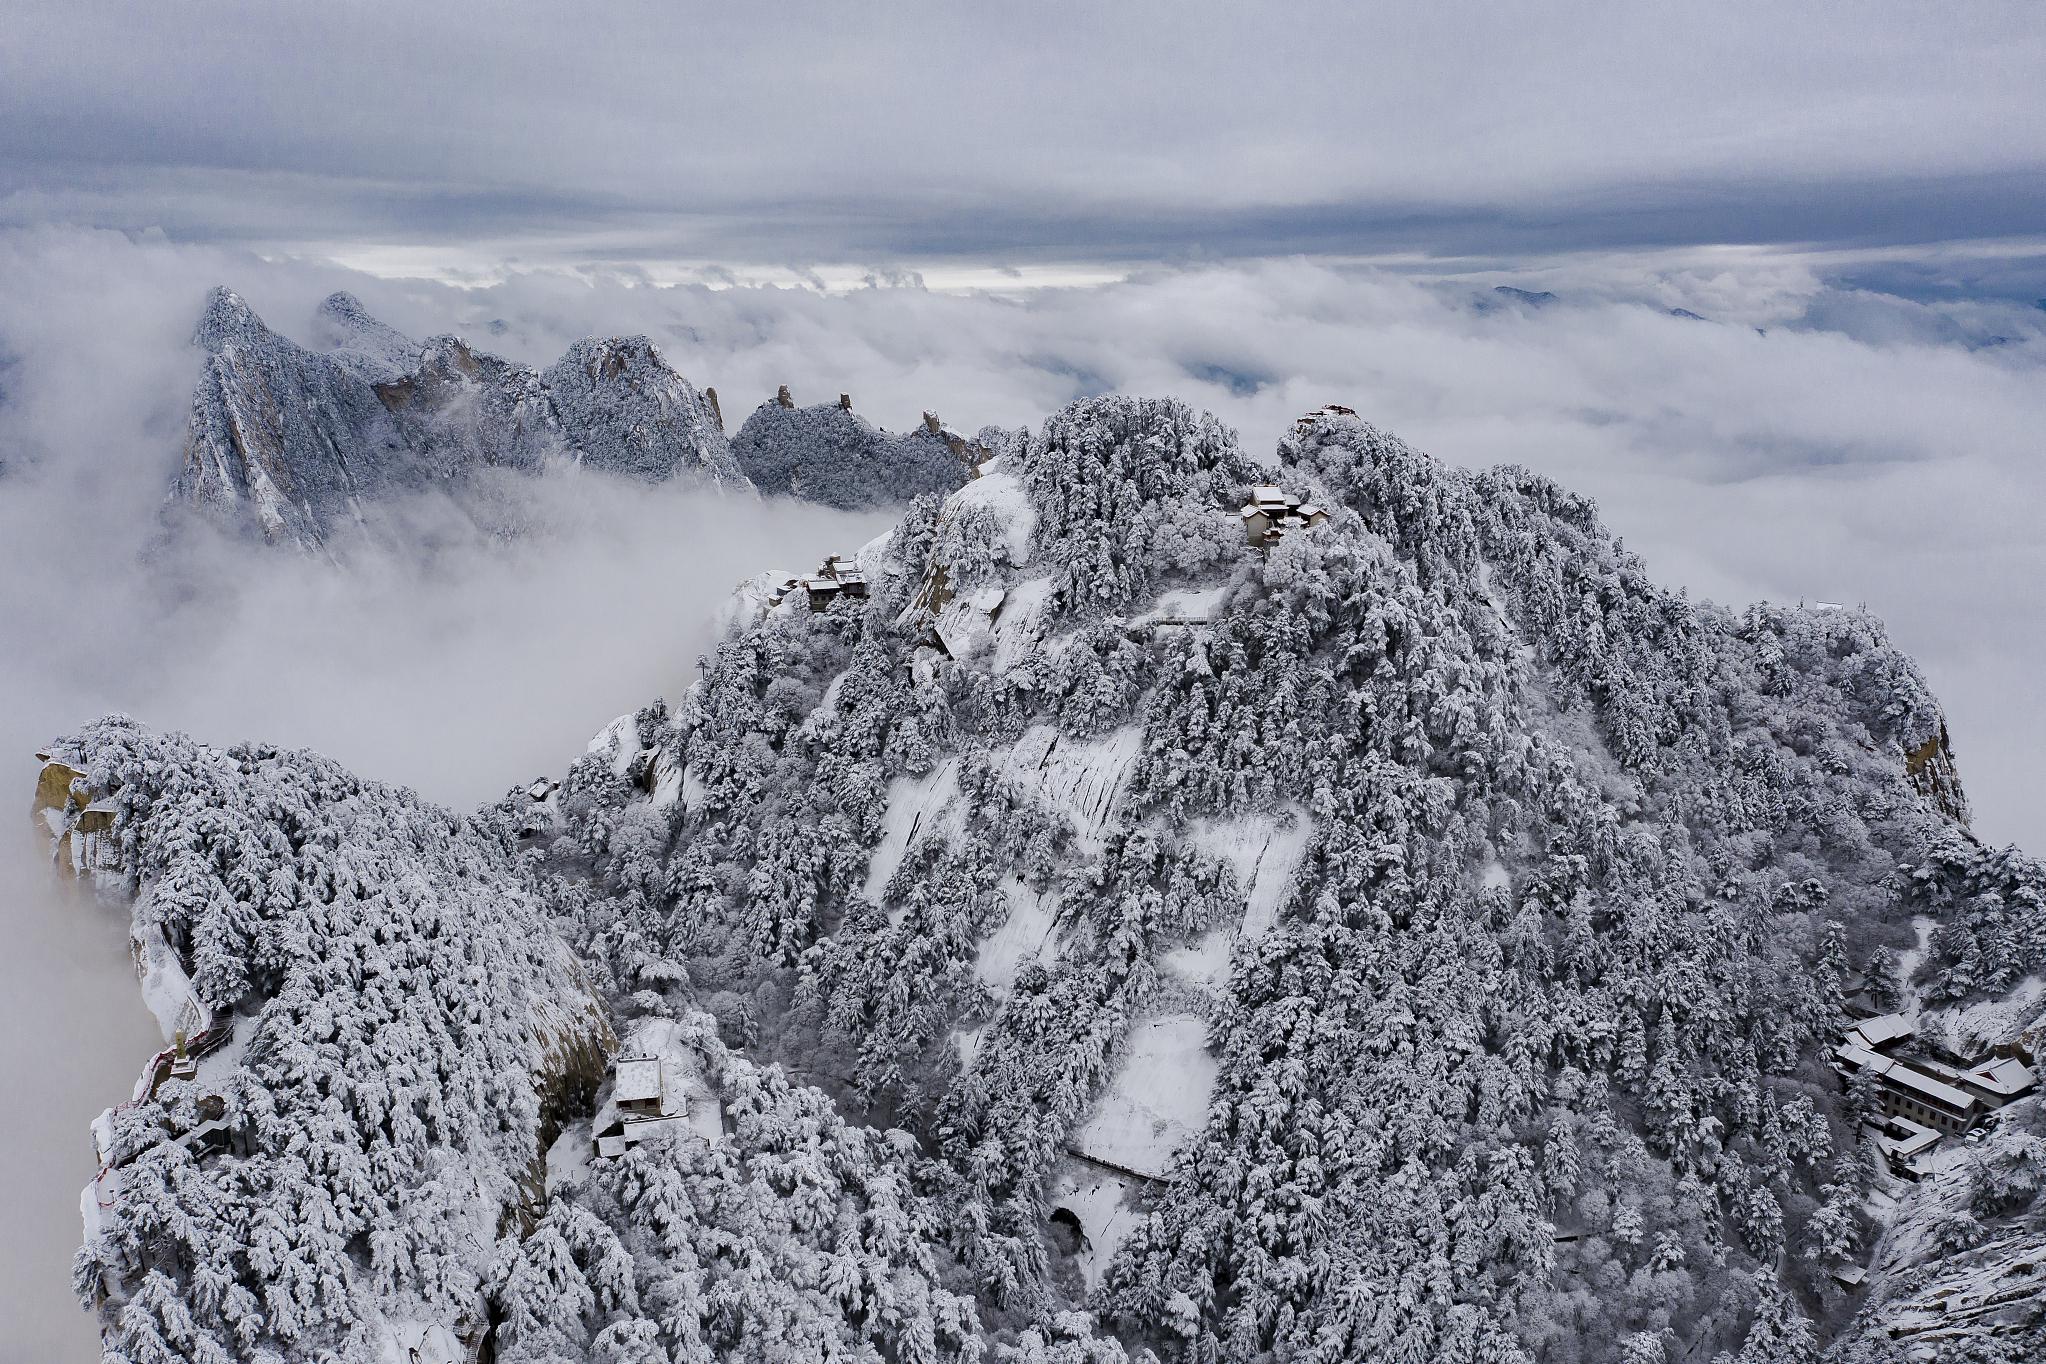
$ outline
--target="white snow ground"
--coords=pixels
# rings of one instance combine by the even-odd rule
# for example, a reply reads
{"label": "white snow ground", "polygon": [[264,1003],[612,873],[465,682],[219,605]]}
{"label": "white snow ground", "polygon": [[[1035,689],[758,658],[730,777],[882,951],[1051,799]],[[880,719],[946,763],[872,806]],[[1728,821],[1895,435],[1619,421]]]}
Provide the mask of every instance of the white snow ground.
{"label": "white snow ground", "polygon": [[1194,1014],[1170,1014],[1140,1021],[1132,1027],[1122,1062],[1106,1093],[1069,1142],[1070,1149],[1083,1157],[1153,1178],[1163,1178],[1172,1153],[1204,1119],[1219,1065],[1206,1048],[1206,1022]]}

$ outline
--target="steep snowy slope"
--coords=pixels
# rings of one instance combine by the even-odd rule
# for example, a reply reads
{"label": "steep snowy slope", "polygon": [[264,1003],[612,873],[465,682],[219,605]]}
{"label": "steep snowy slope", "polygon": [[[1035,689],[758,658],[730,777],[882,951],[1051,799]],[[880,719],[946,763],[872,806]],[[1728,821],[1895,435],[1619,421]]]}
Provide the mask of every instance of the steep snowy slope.
{"label": "steep snowy slope", "polygon": [[[615,720],[568,773],[467,821],[399,802],[477,860],[380,863],[408,918],[333,921],[293,874],[313,811],[371,789],[300,757],[317,794],[278,796],[264,764],[102,725],[67,749],[89,772],[62,803],[74,861],[143,871],[144,904],[199,905],[165,967],[262,997],[270,918],[312,924],[356,950],[435,950],[450,924],[574,958],[574,979],[508,969],[510,997],[597,998],[613,1032],[662,1042],[724,1113],[616,1155],[594,1152],[594,1120],[620,1111],[611,1083],[565,1110],[542,1170],[494,1241],[373,1280],[418,1325],[490,1324],[495,1359],[888,1358],[1114,1362],[1131,1350],[1190,1360],[1812,1360],[1829,1339],[1878,1359],[1894,1306],[1943,1273],[1958,1241],[1908,1253],[1919,1277],[1847,1291],[1885,1231],[1891,1197],[1831,1060],[1857,968],[1876,978],[1925,932],[1898,988],[1954,1011],[2021,994],[2046,968],[2046,879],[2031,861],[1972,841],[1937,705],[1873,619],[1859,612],[1716,608],[1657,588],[1578,497],[1521,470],[1451,470],[1336,407],[1309,414],[1260,462],[1215,420],[1172,402],[1109,398],[1073,404],[869,546],[818,545],[855,559],[864,591],[742,592],[713,665],[682,697]],[[110,1326],[133,1353],[186,1302],[219,1341],[242,1329],[233,1291],[191,1268]],[[177,1259],[177,1227],[232,1225],[207,1184],[165,1193],[175,1211],[94,1260]],[[1239,507],[1271,483],[1328,515],[1253,544]],[[1990,1236],[2035,1219],[2023,1143],[1981,1212]],[[119,792],[168,785],[228,808],[222,827]],[[408,1216],[366,1199],[363,1275]],[[290,1297],[268,1259],[232,1272],[267,1308]],[[484,1170],[531,1158],[535,1127],[520,1117]],[[333,1139],[375,1152],[381,1129],[344,1107]],[[259,1327],[265,1347],[309,1358],[314,1337]],[[196,1162],[232,1172],[258,1154],[226,1150]],[[418,1283],[437,1274],[471,1287],[437,1298]]]}
{"label": "steep snowy slope", "polygon": [[194,335],[208,356],[187,428],[183,467],[170,496],[277,542],[318,549],[337,528],[373,517],[379,498],[425,488],[463,489],[464,480],[487,466],[532,471],[552,457],[653,481],[688,475],[722,490],[747,488],[710,404],[644,337],[582,341],[545,373],[479,352],[452,335],[416,344],[371,317],[346,293],[329,297],[315,318],[315,331],[329,349],[311,352],[274,333],[231,291],[216,288]]}

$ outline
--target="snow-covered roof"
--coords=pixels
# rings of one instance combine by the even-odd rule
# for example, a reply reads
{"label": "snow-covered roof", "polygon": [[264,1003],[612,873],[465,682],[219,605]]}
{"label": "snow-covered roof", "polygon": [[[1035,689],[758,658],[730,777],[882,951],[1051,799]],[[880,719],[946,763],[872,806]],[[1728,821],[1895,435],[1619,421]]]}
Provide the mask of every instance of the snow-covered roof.
{"label": "snow-covered roof", "polygon": [[1869,1069],[1891,1083],[1963,1115],[1973,1112],[1978,1102],[1974,1097],[1896,1059],[1880,1055],[1848,1040],[1837,1048],[1836,1054],[1842,1062],[1856,1069]]}
{"label": "snow-covered roof", "polygon": [[1849,1031],[1848,1039],[1873,1051],[1910,1038],[1915,1034],[1915,1028],[1910,1018],[1901,1014],[1890,1014],[1863,1020]]}
{"label": "snow-covered roof", "polygon": [[2000,1098],[2012,1098],[2027,1092],[2036,1084],[2035,1072],[2031,1068],[2015,1058],[1997,1058],[1977,1065],[1966,1072],[1966,1082]]}
{"label": "snow-covered roof", "polygon": [[658,1058],[641,1056],[621,1059],[616,1065],[616,1098],[619,1103],[648,1102],[659,1102],[663,1096],[661,1064]]}
{"label": "snow-covered roof", "polygon": [[687,1114],[675,1114],[626,1123],[622,1135],[627,1145],[634,1145],[656,1136],[677,1135],[692,1128]]}
{"label": "snow-covered roof", "polygon": [[1941,1132],[1903,1117],[1892,1117],[1886,1124],[1888,1131],[1878,1139],[1884,1150],[1901,1160],[1908,1160],[1924,1152],[1941,1139]]}

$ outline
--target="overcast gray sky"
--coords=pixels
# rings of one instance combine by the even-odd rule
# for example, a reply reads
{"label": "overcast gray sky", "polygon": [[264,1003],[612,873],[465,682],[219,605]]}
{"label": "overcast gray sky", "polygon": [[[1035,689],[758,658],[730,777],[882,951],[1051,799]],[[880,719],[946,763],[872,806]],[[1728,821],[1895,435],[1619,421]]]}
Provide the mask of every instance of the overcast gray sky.
{"label": "overcast gray sky", "polygon": [[593,256],[771,262],[1209,258],[1289,252],[1465,254],[1728,242],[1863,244],[1997,238],[2037,232],[2046,215],[2046,22],[2034,0],[1973,0],[1961,5],[1720,0],[1703,5],[1431,3],[857,4],[696,5],[659,1],[279,5],[269,0],[197,0],[146,6],[90,0],[12,0],[0,53],[0,222],[78,221],[296,246],[440,244],[483,261]]}

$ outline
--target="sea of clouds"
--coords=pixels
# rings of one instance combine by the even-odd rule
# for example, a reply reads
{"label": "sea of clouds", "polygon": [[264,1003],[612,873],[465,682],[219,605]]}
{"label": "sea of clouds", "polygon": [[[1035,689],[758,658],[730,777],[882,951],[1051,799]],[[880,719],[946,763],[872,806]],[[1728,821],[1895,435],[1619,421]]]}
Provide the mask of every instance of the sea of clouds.
{"label": "sea of clouds", "polygon": [[[217,741],[254,738],[321,749],[355,769],[464,807],[564,765],[611,716],[688,685],[731,586],[763,567],[797,568],[872,537],[888,520],[560,472],[521,489],[522,538],[435,536],[436,552],[360,545],[340,563],[204,539],[166,546],[158,518],[200,362],[187,339],[210,285],[231,284],[281,333],[306,341],[317,300],[340,287],[414,337],[456,330],[483,348],[544,365],[580,335],[646,332],[692,381],[717,386],[730,429],[784,383],[805,403],[850,393],[859,412],[899,430],[934,409],[955,427],[1032,425],[1072,398],[1109,391],[1176,395],[1223,416],[1253,451],[1267,451],[1296,414],[1334,400],[1455,464],[1522,463],[1591,496],[1657,578],[1719,601],[1864,601],[1918,660],[1946,705],[1959,765],[1985,838],[2046,848],[2046,806],[2031,775],[2046,764],[2046,539],[2037,517],[2046,503],[2046,312],[2002,300],[1923,302],[1842,284],[1824,262],[1781,253],[1690,252],[1456,274],[1291,261],[1149,270],[1093,287],[944,291],[899,273],[853,288],[737,286],[713,270],[660,282],[635,269],[501,271],[473,288],[111,232],[34,228],[0,237],[0,805],[9,783],[25,807],[38,744],[110,709]],[[0,1156],[29,1232],[0,1242],[0,1310],[35,1358],[90,1355],[63,1281],[74,1194],[90,1173],[84,1122],[129,1085],[151,1039],[128,980],[120,921],[51,894],[31,854],[9,842],[0,895],[27,948],[0,955],[7,995],[47,1026],[0,1049],[22,1120],[0,1127]],[[1539,307],[1493,292],[1499,283],[1557,295]],[[413,523],[431,526],[447,509],[421,504]]]}

